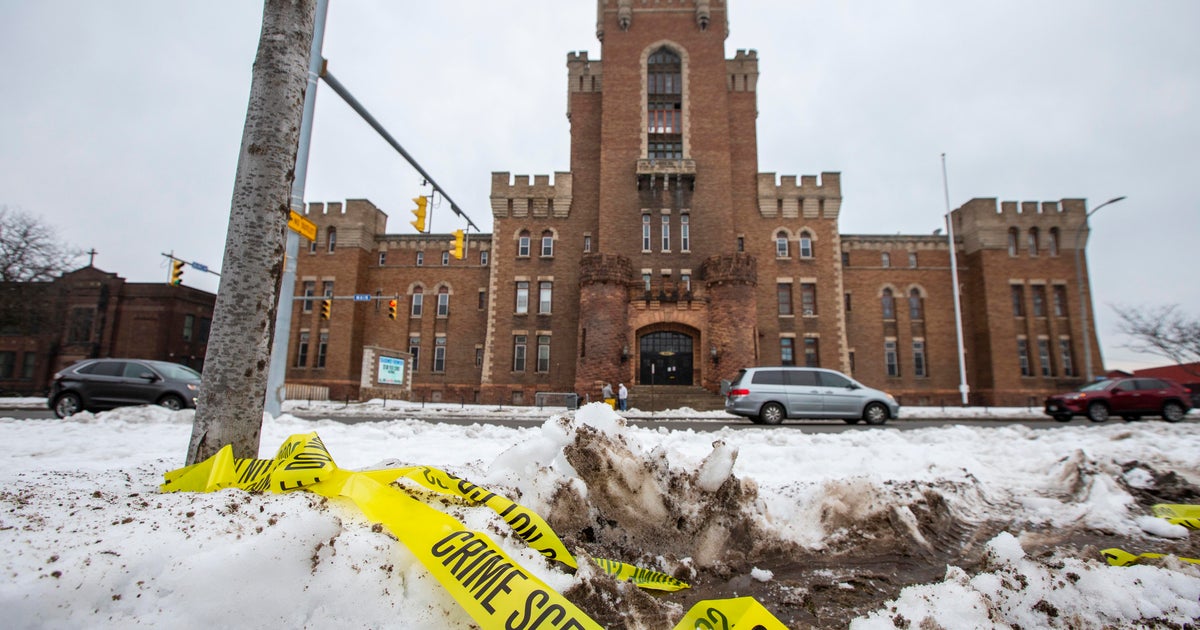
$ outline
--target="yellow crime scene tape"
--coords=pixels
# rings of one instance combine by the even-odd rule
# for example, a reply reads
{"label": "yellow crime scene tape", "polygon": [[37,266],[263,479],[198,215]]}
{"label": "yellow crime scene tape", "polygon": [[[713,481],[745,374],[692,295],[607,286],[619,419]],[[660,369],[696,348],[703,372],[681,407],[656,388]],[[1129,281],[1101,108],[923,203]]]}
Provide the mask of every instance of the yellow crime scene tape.
{"label": "yellow crime scene tape", "polygon": [[[1173,524],[1180,525],[1190,529],[1200,529],[1200,505],[1176,504],[1157,504],[1152,506],[1152,510],[1155,516],[1162,518]],[[1134,554],[1118,548],[1109,548],[1101,551],[1107,562],[1114,566],[1125,566],[1136,563],[1140,559],[1164,558],[1169,554],[1151,553]],[[1180,560],[1194,564],[1200,564],[1200,559],[1175,556]]]}
{"label": "yellow crime scene tape", "polygon": [[[1155,553],[1150,553],[1134,554],[1118,548],[1101,549],[1101,552],[1109,564],[1115,566],[1125,566],[1136,563],[1139,559],[1147,559],[1162,558],[1167,556],[1167,554]],[[1200,564],[1200,559],[1189,558],[1176,556],[1179,560],[1190,563],[1196,564]]]}
{"label": "yellow crime scene tape", "polygon": [[[203,462],[165,473],[161,491],[209,492],[226,488],[280,493],[303,489],[329,498],[346,497],[353,501],[369,520],[385,525],[420,561],[484,630],[581,629],[602,628],[595,621],[511,558],[483,532],[470,530],[460,521],[417,500],[390,483],[405,477],[432,491],[458,496],[473,504],[489,507],[501,516],[524,542],[545,556],[577,569],[577,561],[540,515],[498,494],[432,467],[420,466],[356,472],[338,468],[317,433],[293,435],[283,442],[274,459],[235,459],[228,445]],[[787,630],[783,624],[751,597],[707,601],[698,602],[673,630]],[[688,588],[687,584],[669,575],[612,560],[596,559],[596,564],[609,574],[643,588],[670,591]]]}

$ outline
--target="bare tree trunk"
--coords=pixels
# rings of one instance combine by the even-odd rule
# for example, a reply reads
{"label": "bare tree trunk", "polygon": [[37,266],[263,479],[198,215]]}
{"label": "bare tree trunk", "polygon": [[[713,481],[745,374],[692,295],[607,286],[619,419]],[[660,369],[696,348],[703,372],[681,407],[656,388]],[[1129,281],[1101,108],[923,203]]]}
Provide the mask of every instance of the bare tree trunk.
{"label": "bare tree trunk", "polygon": [[231,206],[221,280],[216,302],[197,412],[188,449],[188,465],[206,459],[227,444],[232,444],[235,457],[248,458],[258,457],[266,385],[280,279],[282,275],[285,240],[311,44],[314,30],[315,0],[265,0],[259,47],[253,68],[251,89]]}

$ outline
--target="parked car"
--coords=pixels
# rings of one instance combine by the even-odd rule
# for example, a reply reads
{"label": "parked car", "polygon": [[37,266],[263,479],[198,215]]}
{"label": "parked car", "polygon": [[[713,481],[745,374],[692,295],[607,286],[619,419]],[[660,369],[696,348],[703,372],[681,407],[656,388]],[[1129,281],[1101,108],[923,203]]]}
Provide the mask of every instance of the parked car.
{"label": "parked car", "polygon": [[195,407],[202,376],[192,368],[170,362],[136,359],[105,358],[82,360],[55,374],[47,404],[60,419],[81,411],[93,411],[133,405],[156,404],[174,410]]}
{"label": "parked car", "polygon": [[1176,382],[1165,378],[1127,377],[1094,382],[1084,386],[1077,391],[1051,396],[1046,399],[1044,413],[1061,422],[1067,422],[1077,415],[1082,415],[1094,422],[1104,422],[1111,416],[1120,416],[1129,421],[1137,420],[1143,416],[1160,416],[1169,422],[1181,421],[1191,407],[1191,392]]}
{"label": "parked car", "polygon": [[883,424],[890,418],[898,418],[900,407],[894,397],[884,392],[870,388],[839,372],[827,369],[802,367],[754,367],[742,369],[729,386],[725,401],[725,410],[730,413],[747,417],[756,423],[777,424],[788,418],[821,419],[829,418],[841,419],[853,425],[861,420],[873,425]]}

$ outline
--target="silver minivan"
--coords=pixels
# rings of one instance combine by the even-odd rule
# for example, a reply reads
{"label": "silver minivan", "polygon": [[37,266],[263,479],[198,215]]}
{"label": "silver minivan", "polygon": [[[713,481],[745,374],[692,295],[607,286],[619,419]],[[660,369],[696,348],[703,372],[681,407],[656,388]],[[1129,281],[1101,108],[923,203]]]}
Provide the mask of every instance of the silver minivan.
{"label": "silver minivan", "polygon": [[747,417],[756,423],[778,424],[787,418],[826,419],[841,419],[851,424],[863,421],[874,425],[883,424],[890,418],[898,418],[900,406],[892,395],[870,388],[839,372],[827,369],[803,367],[756,367],[741,369],[736,379],[730,383],[725,400],[725,411]]}

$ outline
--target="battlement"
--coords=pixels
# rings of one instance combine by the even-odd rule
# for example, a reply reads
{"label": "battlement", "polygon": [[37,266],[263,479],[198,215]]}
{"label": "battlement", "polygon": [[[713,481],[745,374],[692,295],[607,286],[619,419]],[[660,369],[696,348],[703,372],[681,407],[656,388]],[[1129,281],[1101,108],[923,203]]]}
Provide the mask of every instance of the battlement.
{"label": "battlement", "polygon": [[[598,4],[596,35],[601,42],[604,38],[605,14],[610,12],[615,18],[617,27],[623,31],[627,31],[632,27],[635,14],[641,12],[684,11],[690,9],[694,10],[694,20],[701,31],[707,31],[714,26],[724,26],[724,34],[728,35],[728,17],[725,7],[725,0],[637,0],[600,0]],[[720,11],[722,19],[714,24],[713,16],[714,10]]]}
{"label": "battlement", "polygon": [[760,216],[767,217],[798,218],[816,218],[837,219],[840,213],[841,196],[840,187],[840,172],[823,172],[820,176],[808,175],[801,176],[798,183],[795,175],[783,175],[777,184],[775,173],[758,173],[758,193]]}
{"label": "battlement", "polygon": [[572,199],[572,177],[570,172],[556,172],[553,184],[548,175],[535,175],[531,184],[529,175],[518,175],[511,178],[509,172],[493,172],[490,198],[494,217],[499,218],[511,217],[560,218],[569,218]]}
{"label": "battlement", "polygon": [[733,92],[755,92],[759,73],[757,52],[753,50],[746,50],[738,49],[734,58],[726,60],[727,88]]}
{"label": "battlement", "polygon": [[[601,60],[589,60],[587,51],[569,52],[567,56],[568,80],[568,93],[597,93],[602,91],[603,83],[603,65]],[[568,98],[568,116],[569,112],[570,102]]]}
{"label": "battlement", "polygon": [[[955,222],[956,237],[961,239],[967,252],[982,249],[1007,249],[1009,232],[1014,229],[1023,233],[1033,228],[1046,232],[1056,230],[1063,235],[1073,234],[1086,226],[1087,205],[1085,199],[1069,198],[1058,201],[1036,202],[1003,201],[998,203],[996,198],[973,198],[951,213]],[[1072,244],[1068,238],[1060,241],[1060,247],[1068,247]]]}
{"label": "battlement", "polygon": [[702,277],[708,287],[724,284],[735,284],[756,285],[757,281],[756,260],[753,256],[742,254],[730,254],[710,257],[701,266]]}
{"label": "battlement", "polygon": [[631,261],[626,257],[614,254],[605,254],[595,253],[584,255],[580,261],[580,285],[601,284],[610,283],[618,285],[625,285],[631,282],[633,278],[633,269]]}
{"label": "battlement", "polygon": [[365,199],[348,199],[344,202],[314,202],[306,204],[304,215],[318,226],[318,239],[326,239],[330,228],[336,230],[337,234],[336,244],[338,248],[355,246],[370,249],[376,236],[386,233],[387,215],[370,201]]}

